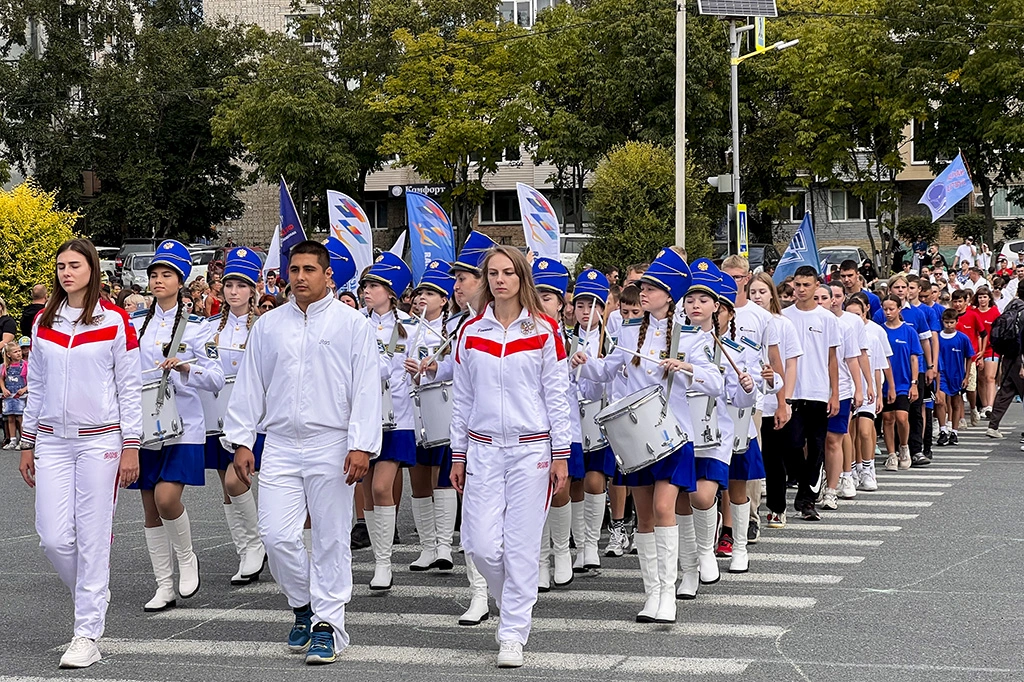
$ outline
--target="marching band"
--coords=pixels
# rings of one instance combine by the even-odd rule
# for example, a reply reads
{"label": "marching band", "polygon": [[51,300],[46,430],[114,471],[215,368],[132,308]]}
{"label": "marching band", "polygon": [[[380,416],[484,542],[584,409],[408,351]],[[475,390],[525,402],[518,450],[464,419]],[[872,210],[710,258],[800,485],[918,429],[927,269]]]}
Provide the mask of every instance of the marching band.
{"label": "marching band", "polygon": [[[225,306],[208,320],[186,313],[180,296],[192,268],[187,248],[173,239],[161,242],[148,270],[155,305],[132,316],[99,300],[99,261],[91,242],[78,239],[61,246],[55,262],[55,295],[35,322],[21,471],[36,489],[37,529],[46,555],[74,596],[75,629],[61,667],[86,667],[97,661],[108,600],[110,538],[117,484],[141,489],[146,542],[158,590],[142,609],[161,612],[198,593],[202,579],[182,492],[205,482],[204,468],[216,471],[223,487],[223,509],[239,561],[232,586],[257,581],[266,562],[296,618],[285,642],[309,664],[331,663],[349,643],[344,614],[353,592],[351,537],[358,484],[375,563],[370,590],[391,590],[396,578],[392,560],[402,469],[410,469],[412,515],[422,548],[409,571],[453,570],[453,539],[459,515],[471,605],[456,622],[471,627],[490,617],[489,595],[496,600],[498,667],[521,667],[538,593],[567,588],[576,575],[601,568],[599,538],[608,506],[615,540],[605,556],[620,556],[634,543],[644,586],[637,623],[674,623],[678,604],[721,579],[716,554],[730,556],[729,573],[749,571],[748,536],[756,539],[762,478],[767,482],[768,524],[784,524],[787,476],[798,479],[797,510],[813,520],[822,464],[827,465],[826,505],[841,475],[873,476],[874,417],[883,410],[890,452],[906,452],[908,420],[927,336],[901,321],[902,298],[883,301],[884,329],[870,330],[868,302],[854,293],[845,312],[819,306],[817,273],[798,270],[793,283],[797,303],[783,312],[771,277],[751,273],[743,258],[687,260],[674,246],[662,249],[613,304],[609,280],[590,268],[574,279],[556,259],[533,259],[474,231],[452,263],[432,259],[417,283],[403,259],[387,252],[359,276],[361,312],[340,301],[336,293],[357,276],[351,253],[339,240],[301,242],[289,253],[290,302],[258,316],[260,258],[244,246],[228,252],[223,278]],[[627,492],[636,511],[636,535],[626,539],[622,523]],[[843,462],[841,444],[853,413],[855,448]],[[899,341],[904,356],[895,376],[886,360]],[[807,458],[789,462],[783,452],[807,443]],[[414,299],[408,315],[397,304],[409,287]],[[311,528],[311,555],[303,543],[303,527]]]}

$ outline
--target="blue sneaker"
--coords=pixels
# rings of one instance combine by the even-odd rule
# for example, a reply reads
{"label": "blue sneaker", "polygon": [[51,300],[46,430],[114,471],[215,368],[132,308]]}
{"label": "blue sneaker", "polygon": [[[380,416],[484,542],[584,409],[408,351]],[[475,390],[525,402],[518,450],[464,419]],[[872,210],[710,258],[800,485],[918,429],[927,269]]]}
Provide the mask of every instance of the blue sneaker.
{"label": "blue sneaker", "polygon": [[322,621],[315,624],[312,629],[312,634],[310,644],[306,656],[305,661],[307,665],[315,665],[333,663],[336,659],[334,644],[334,631],[332,626],[328,623]]}
{"label": "blue sneaker", "polygon": [[309,605],[298,608],[292,608],[295,615],[295,622],[288,636],[288,646],[291,651],[295,653],[301,653],[306,651],[310,644],[311,636],[312,619],[313,613]]}

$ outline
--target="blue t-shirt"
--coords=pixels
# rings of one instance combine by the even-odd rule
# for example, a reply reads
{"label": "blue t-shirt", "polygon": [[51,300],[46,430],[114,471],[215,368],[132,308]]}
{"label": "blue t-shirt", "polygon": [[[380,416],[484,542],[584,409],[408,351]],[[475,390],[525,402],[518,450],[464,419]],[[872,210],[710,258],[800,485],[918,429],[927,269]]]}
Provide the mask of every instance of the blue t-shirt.
{"label": "blue t-shirt", "polygon": [[865,289],[860,290],[866,295],[869,302],[870,314],[873,318],[876,313],[880,313],[881,309],[881,302],[879,297],[875,294]]}
{"label": "blue t-shirt", "polygon": [[[889,359],[893,376],[893,380],[897,395],[908,395],[912,383],[917,379],[911,376],[911,355],[922,355],[921,343],[916,331],[909,323],[905,322],[895,329],[883,324],[883,326],[888,338],[893,354]],[[887,393],[888,389],[888,381],[882,389]]]}
{"label": "blue t-shirt", "polygon": [[[904,307],[900,310],[903,321],[914,329],[917,333],[919,337],[918,350],[916,354],[919,356],[919,372],[925,372],[926,366],[923,351],[920,341],[921,335],[932,333],[932,329],[923,307],[919,305],[918,307]],[[875,322],[884,327],[886,326],[884,314],[881,310],[872,318]]]}
{"label": "blue t-shirt", "polygon": [[940,389],[948,395],[954,395],[960,391],[966,374],[965,367],[965,362],[976,354],[969,337],[962,332],[956,331],[947,338],[945,332],[939,334],[939,357]]}

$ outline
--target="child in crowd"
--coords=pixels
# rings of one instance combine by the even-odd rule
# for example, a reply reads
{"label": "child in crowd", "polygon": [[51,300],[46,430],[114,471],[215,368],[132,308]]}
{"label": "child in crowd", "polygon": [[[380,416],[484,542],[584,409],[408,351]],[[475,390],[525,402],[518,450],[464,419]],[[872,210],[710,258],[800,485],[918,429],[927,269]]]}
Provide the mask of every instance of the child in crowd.
{"label": "child in crowd", "polygon": [[27,384],[27,374],[28,364],[18,343],[11,340],[4,349],[2,397],[2,409],[5,431],[5,449],[18,449],[21,441],[22,415],[24,411],[28,389]]}
{"label": "child in crowd", "polygon": [[964,414],[964,396],[968,382],[968,368],[976,353],[971,341],[965,333],[957,330],[958,314],[956,310],[948,309],[941,315],[943,329],[939,336],[939,400],[945,404],[945,409],[939,410],[940,434],[937,442],[937,446],[958,445],[958,426]]}

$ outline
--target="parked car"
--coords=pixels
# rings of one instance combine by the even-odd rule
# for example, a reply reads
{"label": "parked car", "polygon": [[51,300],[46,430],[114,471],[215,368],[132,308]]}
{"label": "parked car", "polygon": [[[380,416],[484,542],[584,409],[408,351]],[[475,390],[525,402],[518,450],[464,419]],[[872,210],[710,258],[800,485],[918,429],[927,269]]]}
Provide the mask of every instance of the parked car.
{"label": "parked car", "polygon": [[149,278],[147,270],[155,254],[154,252],[142,253],[137,252],[128,254],[125,260],[121,275],[124,286],[129,287],[133,284],[137,284],[145,292],[148,288],[148,280]]}
{"label": "parked car", "polygon": [[117,271],[116,261],[119,251],[119,247],[95,246],[100,259],[100,264],[101,272],[107,275],[110,280],[115,279]]}
{"label": "parked car", "polygon": [[776,248],[773,244],[750,244],[748,247],[748,259],[751,271],[766,270],[774,267],[782,257]]}
{"label": "parked car", "polygon": [[193,281],[200,276],[206,281],[207,277],[209,264],[214,260],[214,250],[200,250],[192,251],[192,262],[193,266],[189,281]]}
{"label": "parked car", "polygon": [[159,240],[151,239],[126,239],[121,246],[115,261],[115,275],[120,276],[124,267],[127,256],[133,253],[155,253]]}
{"label": "parked car", "polygon": [[857,263],[858,267],[862,264],[864,260],[870,260],[869,254],[862,248],[854,246],[832,246],[819,248],[819,255],[826,264],[826,271],[833,265],[839,265],[846,260],[853,260]]}

